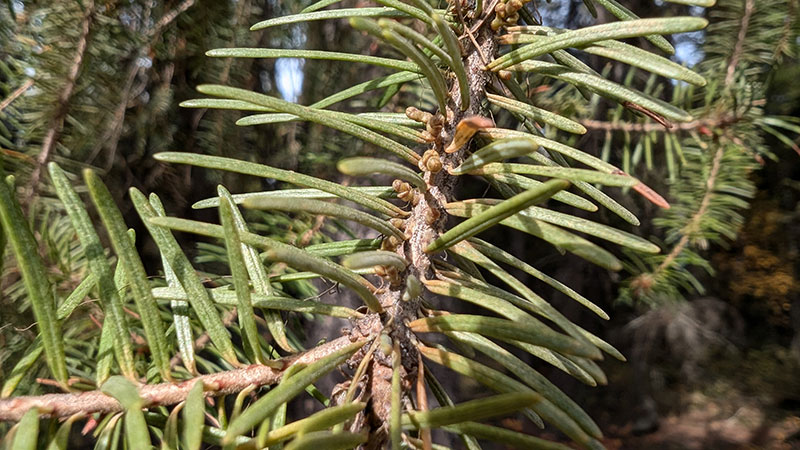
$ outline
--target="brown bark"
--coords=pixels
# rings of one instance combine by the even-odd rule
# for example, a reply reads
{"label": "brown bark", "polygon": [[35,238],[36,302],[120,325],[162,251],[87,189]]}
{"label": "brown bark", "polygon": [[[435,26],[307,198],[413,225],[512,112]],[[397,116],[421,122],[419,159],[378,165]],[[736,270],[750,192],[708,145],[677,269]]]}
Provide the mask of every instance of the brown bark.
{"label": "brown bark", "polygon": [[[139,389],[139,395],[145,407],[173,405],[185,400],[189,392],[196,382],[202,381],[205,386],[207,397],[236,393],[252,386],[263,386],[277,383],[286,369],[296,363],[310,364],[352,343],[348,336],[344,336],[317,347],[307,352],[278,360],[284,366],[277,368],[261,365],[253,365],[239,369],[196,377],[179,383],[163,383],[152,385],[142,385]],[[37,396],[23,396],[0,400],[0,421],[19,421],[28,410],[35,407],[40,410],[42,417],[68,417],[76,414],[109,413],[122,411],[123,407],[112,397],[96,390],[79,393],[49,394]]]}
{"label": "brown bark", "polygon": [[[384,292],[380,299],[386,311],[380,318],[367,317],[362,320],[375,338],[384,328],[401,349],[403,380],[403,401],[410,401],[418,370],[419,355],[416,337],[404,324],[419,317],[419,304],[417,299],[406,301],[401,300],[407,277],[412,275],[421,280],[432,278],[431,256],[423,250],[445,230],[447,216],[444,205],[452,200],[457,177],[449,174],[446,168],[459,166],[464,157],[464,149],[450,154],[444,152],[445,147],[452,141],[457,124],[465,117],[485,114],[481,109],[491,74],[483,70],[485,56],[494,57],[497,47],[489,26],[483,26],[473,32],[478,47],[466,40],[461,40],[465,50],[463,59],[467,72],[470,90],[470,107],[465,112],[460,109],[461,98],[457,83],[451,79],[449,105],[442,133],[430,148],[436,150],[445,168],[436,174],[425,170],[424,177],[427,184],[427,192],[420,194],[419,201],[413,208],[405,223],[406,234],[410,237],[396,250],[410,262],[408,269],[395,284]],[[367,412],[368,418],[367,423],[373,423],[368,448],[381,448],[389,437],[386,427],[376,425],[389,423],[391,399],[391,357],[376,352],[369,373],[371,377],[365,386],[371,401]],[[431,210],[438,219],[431,221]]]}

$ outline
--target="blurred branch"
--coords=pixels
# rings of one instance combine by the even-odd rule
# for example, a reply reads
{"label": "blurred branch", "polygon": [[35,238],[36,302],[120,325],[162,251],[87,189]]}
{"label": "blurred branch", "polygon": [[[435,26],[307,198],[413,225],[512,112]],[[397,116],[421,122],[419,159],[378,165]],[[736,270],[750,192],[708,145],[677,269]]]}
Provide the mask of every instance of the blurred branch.
{"label": "blurred branch", "polygon": [[179,15],[187,10],[195,4],[195,0],[184,0],[181,4],[166,14],[161,18],[153,29],[151,34],[152,38],[158,36],[164,28],[173,22]]}
{"label": "blurred branch", "polygon": [[84,60],[94,9],[94,2],[88,2],[85,8],[81,26],[81,34],[76,47],[75,55],[67,73],[66,81],[58,97],[55,113],[49,122],[45,136],[42,143],[42,148],[36,160],[36,165],[27,186],[27,193],[23,205],[27,205],[36,193],[41,175],[42,168],[47,162],[57,143],[59,135],[69,111],[69,103],[76,85],[77,78]]}
{"label": "blurred branch", "polygon": [[589,119],[580,121],[583,126],[590,130],[599,131],[614,131],[637,132],[645,133],[655,131],[682,131],[697,130],[702,128],[713,129],[723,128],[738,121],[738,117],[731,115],[728,115],[717,118],[712,118],[700,119],[683,123],[673,123],[671,130],[667,130],[661,123],[638,123],[616,122],[605,121]]}
{"label": "blurred branch", "polygon": [[0,103],[0,111],[2,111],[9,105],[17,98],[21,95],[30,87],[35,83],[32,79],[28,79],[18,88],[13,92],[5,99]]}
{"label": "blurred branch", "polygon": [[651,274],[654,278],[661,272],[670,266],[684,250],[689,243],[693,234],[697,232],[700,222],[707,213],[712,198],[715,193],[716,182],[720,170],[722,157],[724,153],[724,146],[719,144],[713,159],[711,169],[706,184],[706,191],[702,199],[698,209],[687,222],[683,229],[683,234],[681,238],[662,262]]}
{"label": "blurred branch", "polygon": [[733,83],[735,72],[742,54],[746,37],[749,27],[750,21],[755,10],[755,0],[745,0],[745,8],[743,16],[741,20],[741,25],[734,50],[728,63],[725,81],[725,86],[728,87]]}
{"label": "blurred branch", "polygon": [[[122,132],[127,109],[132,98],[131,93],[137,75],[142,68],[139,60],[146,55],[148,51],[155,43],[165,28],[174,21],[177,17],[195,4],[195,0],[186,0],[175,8],[163,15],[159,21],[149,30],[145,31],[145,44],[138,49],[130,62],[120,100],[114,112],[113,119],[106,128],[102,138],[98,141],[87,159],[87,163],[93,162],[103,148],[107,146],[109,155],[106,162],[105,170],[109,170],[113,164],[115,152]],[[149,16],[151,8],[147,8],[145,16]]]}

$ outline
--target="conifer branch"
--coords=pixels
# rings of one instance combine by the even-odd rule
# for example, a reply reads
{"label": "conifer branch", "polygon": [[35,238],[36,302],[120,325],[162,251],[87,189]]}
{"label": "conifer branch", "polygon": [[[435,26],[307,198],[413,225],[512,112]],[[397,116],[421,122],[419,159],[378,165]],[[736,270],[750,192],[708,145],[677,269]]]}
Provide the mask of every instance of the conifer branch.
{"label": "conifer branch", "polygon": [[[414,335],[405,324],[417,317],[419,305],[416,301],[401,301],[407,277],[412,275],[421,280],[430,279],[433,275],[432,258],[425,250],[432,240],[444,232],[447,215],[445,205],[454,198],[453,192],[458,178],[443,170],[434,173],[425,169],[424,178],[428,188],[419,195],[418,202],[405,222],[405,228],[409,236],[405,244],[396,249],[410,263],[403,277],[391,288],[385,290],[379,298],[389,316],[393,317],[391,337],[398,343],[404,356],[401,365],[403,384],[410,386],[416,381],[418,358],[419,354]],[[455,136],[458,123],[465,117],[482,114],[481,106],[484,102],[489,76],[483,69],[485,54],[495,54],[497,48],[488,29],[480,29],[475,37],[478,45],[470,48],[464,58],[469,81],[470,107],[466,112],[455,106],[461,104],[459,87],[455,84],[450,87],[449,96],[451,100],[441,132],[429,150],[437,152],[445,166],[457,167],[465,157],[463,150],[447,154],[443,149]],[[369,414],[373,416],[368,422],[389,423],[389,414],[391,410],[391,376],[393,372],[390,359],[375,357],[370,363],[368,370],[369,380],[366,393],[372,398]],[[357,328],[364,330],[371,329],[370,333],[381,333],[380,321],[377,314],[371,314],[358,321]],[[379,449],[388,438],[385,428],[371,428],[369,442]]]}
{"label": "conifer branch", "polygon": [[796,17],[798,5],[796,1],[789,1],[787,5],[788,11],[784,23],[782,33],[773,53],[772,59],[777,62],[781,62],[781,56],[787,52],[791,45],[791,41],[795,36],[794,29],[794,25],[797,19]]}
{"label": "conifer branch", "polygon": [[692,236],[698,229],[709,208],[710,203],[714,195],[717,179],[721,165],[722,157],[724,153],[724,146],[719,144],[713,159],[710,173],[706,183],[706,191],[696,212],[692,216],[683,228],[683,234],[681,238],[662,262],[651,274],[655,278],[664,270],[669,268],[690,242]]}
{"label": "conifer branch", "polygon": [[697,130],[705,127],[709,129],[723,128],[737,122],[738,118],[732,115],[727,115],[715,118],[705,118],[683,123],[674,123],[671,130],[666,130],[662,124],[649,122],[645,123],[616,122],[588,119],[579,121],[583,126],[590,130],[601,131],[618,131],[644,133],[656,131],[688,131]]}
{"label": "conifer branch", "polygon": [[[713,20],[704,45],[706,57],[697,67],[710,81],[709,86],[719,84],[721,88],[703,98],[691,90],[677,91],[676,103],[690,105],[702,116],[696,121],[678,125],[678,129],[687,129],[693,135],[681,140],[678,136],[665,134],[655,137],[642,135],[638,143],[626,141],[625,157],[630,164],[636,151],[643,152],[652,167],[652,145],[662,137],[672,184],[671,195],[676,207],[674,212],[665,214],[655,223],[666,231],[666,236],[675,236],[672,246],[664,256],[640,257],[636,267],[631,266],[635,275],[620,292],[621,299],[651,301],[680,297],[683,290],[702,292],[702,281],[689,271],[690,267],[703,267],[710,272],[712,266],[694,248],[735,236],[743,218],[738,212],[753,194],[754,186],[748,176],[771,151],[759,129],[778,136],[784,144],[792,146],[792,138],[764,124],[771,123],[782,129],[792,129],[781,117],[765,117],[765,76],[789,49],[787,38],[796,27],[796,2],[779,0],[759,2],[752,0],[731,0],[720,5],[719,10],[710,10],[709,17]],[[591,122],[582,124],[590,130],[649,133],[658,130],[654,124],[619,124],[615,121]],[[676,175],[676,154],[680,159],[681,169],[679,182]],[[730,141],[721,145],[714,136],[722,135]],[[638,267],[650,266],[650,270],[639,272]],[[738,81],[746,81],[745,89]]]}
{"label": "conifer branch", "polygon": [[745,4],[744,13],[741,20],[741,24],[734,49],[728,64],[726,72],[725,85],[727,88],[731,85],[734,79],[735,72],[742,54],[751,19],[755,9],[755,0],[745,0]]}
{"label": "conifer branch", "polygon": [[[411,417],[416,428],[441,428],[443,417],[468,425],[497,409],[484,406],[513,398],[536,424],[551,423],[582,448],[602,448],[600,429],[583,410],[493,339],[508,342],[593,386],[607,381],[596,361],[603,351],[621,359],[619,351],[584,331],[501,266],[501,263],[525,271],[596,311],[599,307],[520,260],[484,241],[479,249],[466,240],[502,221],[591,262],[616,271],[622,267],[618,258],[573,231],[654,254],[658,247],[632,234],[592,221],[550,210],[544,204],[550,197],[588,211],[599,209],[593,203],[565,189],[574,181],[575,187],[632,223],[640,223],[631,213],[587,183],[629,186],[622,170],[573,146],[544,138],[532,124],[540,116],[572,132],[585,132],[576,122],[528,104],[524,91],[510,73],[493,73],[485,67],[515,58],[515,51],[502,55],[495,36],[519,19],[521,3],[495,1],[470,13],[456,3],[455,16],[416,1],[379,0],[385,8],[336,8],[319,12],[331,3],[322,0],[291,16],[261,21],[254,30],[313,19],[349,18],[351,24],[399,50],[413,63],[391,63],[409,72],[387,75],[348,88],[307,107],[264,93],[218,84],[198,86],[199,91],[214,98],[195,99],[182,104],[191,107],[265,112],[263,119],[270,124],[302,119],[377,145],[410,162],[410,168],[388,159],[361,158],[360,167],[350,157],[336,166],[347,176],[396,176],[389,193],[385,186],[344,187],[342,182],[232,158],[193,153],[161,152],[157,160],[260,177],[296,186],[251,199],[248,192],[241,206],[319,215],[313,228],[305,221],[299,244],[251,232],[236,200],[224,187],[218,188],[220,225],[168,216],[155,194],[148,200],[137,190],[131,191],[136,208],[160,251],[168,288],[151,295],[141,259],[125,235],[125,222],[92,171],[85,172],[95,207],[99,210],[117,256],[135,282],[129,282],[140,314],[132,319],[156,330],[169,319],[159,312],[170,300],[181,357],[193,360],[194,351],[211,339],[224,356],[231,345],[229,320],[221,319],[219,310],[238,311],[241,347],[228,359],[232,366],[206,368],[222,372],[197,376],[168,370],[165,363],[172,356],[168,333],[148,331],[137,345],[150,347],[164,381],[181,376],[195,376],[183,382],[139,385],[135,372],[126,372],[136,386],[119,377],[96,383],[101,390],[0,399],[0,420],[23,420],[15,432],[15,446],[38,416],[106,415],[101,433],[115,432],[107,415],[124,411],[125,440],[133,448],[150,438],[142,410],[166,424],[162,436],[164,444],[181,428],[189,449],[213,443],[222,435],[204,436],[204,417],[219,421],[218,433],[223,433],[222,446],[269,426],[267,438],[280,428],[294,446],[351,441],[365,450],[421,440],[424,449],[433,446],[429,434],[411,429],[405,423]],[[305,353],[265,362],[254,309],[322,313],[330,305],[293,298],[295,289],[284,289],[283,283],[319,276],[355,291],[368,307],[350,315],[352,329],[342,329],[332,340]],[[142,39],[126,56],[135,58],[120,76],[108,109],[116,112],[91,155],[108,149],[111,162],[135,82],[152,71],[138,64],[148,43],[197,0],[176,0],[177,8],[152,21],[149,8],[139,15]],[[548,37],[547,54],[617,36],[667,34],[705,27],[704,18],[601,24],[597,30],[570,30],[565,35]],[[500,197],[458,201],[459,168],[476,167],[526,154],[541,157],[543,176],[559,178],[542,183],[513,171],[486,178]],[[288,403],[336,368],[344,371],[358,367],[331,395],[332,432],[307,429],[305,423],[322,419],[317,414],[286,425]],[[196,268],[171,234],[174,230],[222,240],[233,286],[205,287]],[[405,115],[376,111],[362,115],[326,107],[372,90],[387,88],[381,102],[392,101],[400,82],[419,90],[420,100],[429,87],[436,95],[434,110],[422,111],[411,106]],[[628,87],[620,88],[599,75],[581,76],[570,68],[567,81],[577,86],[592,86],[623,106],[642,105],[639,110],[656,120],[692,121],[688,113]],[[422,368],[423,357],[479,382],[502,395],[495,399],[455,404],[432,374]],[[367,225],[383,237],[306,245],[328,215]],[[523,112],[528,133],[499,128],[488,118],[487,91],[505,85],[506,103]],[[123,367],[134,359],[115,350],[117,328],[124,328],[125,320],[104,322],[96,380],[107,380],[116,360]],[[81,201],[66,182],[57,184],[82,241],[91,236],[97,262],[103,255]],[[428,349],[419,333],[443,333],[497,361],[502,371],[459,354],[460,350]],[[478,304],[505,318],[449,313],[446,304],[441,311],[421,298],[427,292]],[[232,414],[205,408],[203,398],[240,392]],[[265,55],[301,55],[277,49],[236,49],[236,53],[211,53],[261,59]],[[531,448],[535,439],[522,433],[507,432],[504,441],[515,448]],[[435,27],[420,33],[392,18],[410,16]],[[105,275],[109,299],[101,298],[102,306],[118,304],[112,293],[120,282]],[[470,143],[476,131],[496,130],[481,149]],[[241,401],[253,387],[281,384],[255,393],[258,398],[244,409]],[[227,82],[237,64],[227,60],[214,81]],[[247,0],[237,3],[234,23],[250,16]],[[356,53],[326,52],[331,60],[361,60]],[[33,370],[36,356],[19,362],[17,374]],[[476,211],[459,225],[448,229],[449,216],[466,217],[467,209]],[[173,65],[168,63],[161,81],[166,92],[171,82]],[[442,408],[426,408],[427,385]],[[565,332],[551,330],[530,315],[535,312]],[[725,177],[717,162],[709,190]],[[562,157],[571,158],[595,169],[574,169]],[[76,111],[82,82],[67,102]],[[700,209],[712,210],[717,199],[700,201]],[[102,41],[99,15],[92,44]],[[370,211],[341,206],[338,200],[348,200]],[[279,315],[275,342],[285,338]],[[496,286],[481,275],[490,274],[504,284]],[[164,407],[185,402],[183,413]],[[64,112],[61,127],[77,118]],[[19,378],[11,382],[4,393],[19,388]],[[413,149],[394,137],[422,144]],[[545,159],[537,150],[542,146],[553,156]],[[240,367],[236,360],[265,364]],[[644,65],[659,67],[650,56]],[[313,364],[295,372],[295,364]]]}
{"label": "conifer branch", "polygon": [[2,111],[9,105],[17,98],[21,95],[30,87],[35,83],[32,79],[28,79],[19,87],[15,90],[5,99],[0,103],[0,111]]}
{"label": "conifer branch", "polygon": [[58,141],[59,136],[65,120],[69,112],[69,104],[75,88],[78,76],[83,63],[88,41],[88,37],[94,12],[94,3],[90,1],[86,4],[81,24],[81,33],[76,46],[75,54],[69,67],[64,85],[58,97],[55,112],[48,124],[46,133],[42,142],[41,150],[36,159],[36,165],[29,180],[24,204],[28,205],[36,194],[42,171]]}
{"label": "conifer branch", "polygon": [[[205,395],[209,397],[236,393],[253,386],[265,386],[277,383],[288,368],[296,364],[310,364],[341,349],[354,342],[349,336],[343,336],[301,354],[295,355],[274,361],[282,366],[277,368],[263,365],[252,365],[239,369],[204,375],[177,383],[169,382],[151,385],[142,385],[139,389],[139,395],[146,407],[173,405],[185,401],[191,389],[197,381],[202,381],[204,385]],[[122,411],[123,407],[117,400],[99,390],[79,393],[49,394],[35,396],[23,396],[0,400],[0,421],[19,421],[26,412],[32,408],[38,408],[42,416],[56,418],[69,417],[76,414],[110,413]]]}
{"label": "conifer branch", "polygon": [[195,4],[195,0],[184,0],[181,4],[163,16],[158,22],[154,28],[151,36],[155,36],[159,35],[162,30],[170,24],[181,14],[190,8]]}
{"label": "conifer branch", "polygon": [[[127,110],[132,99],[131,92],[137,76],[142,68],[140,64],[140,58],[144,57],[147,53],[157,42],[165,28],[175,20],[178,16],[194,6],[196,0],[186,0],[179,5],[165,14],[149,29],[145,31],[144,45],[140,46],[135,52],[131,53],[131,61],[126,73],[124,87],[121,92],[120,99],[114,111],[112,118],[103,134],[102,138],[98,140],[87,159],[88,164],[93,162],[103,148],[107,147],[108,153],[105,170],[109,170],[113,164],[119,139],[122,132]],[[147,7],[145,16],[149,17],[151,8]]]}

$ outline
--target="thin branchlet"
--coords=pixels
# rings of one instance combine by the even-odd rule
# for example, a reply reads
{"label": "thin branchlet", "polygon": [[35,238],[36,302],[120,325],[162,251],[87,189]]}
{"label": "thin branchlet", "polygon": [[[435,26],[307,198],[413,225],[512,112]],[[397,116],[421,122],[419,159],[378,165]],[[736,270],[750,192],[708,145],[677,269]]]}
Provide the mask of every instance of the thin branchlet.
{"label": "thin branchlet", "polygon": [[[149,407],[173,405],[185,401],[192,387],[199,381],[203,381],[206,396],[217,396],[237,393],[253,386],[264,386],[276,384],[288,368],[296,364],[310,364],[337,351],[353,342],[350,336],[343,336],[306,352],[278,360],[270,366],[257,364],[241,368],[197,377],[176,383],[144,384],[139,387],[138,392],[144,406]],[[117,400],[99,390],[92,391],[34,396],[22,396],[0,400],[0,420],[19,421],[26,412],[32,408],[38,408],[42,416],[61,418],[79,414],[110,413],[122,411],[123,407]]]}

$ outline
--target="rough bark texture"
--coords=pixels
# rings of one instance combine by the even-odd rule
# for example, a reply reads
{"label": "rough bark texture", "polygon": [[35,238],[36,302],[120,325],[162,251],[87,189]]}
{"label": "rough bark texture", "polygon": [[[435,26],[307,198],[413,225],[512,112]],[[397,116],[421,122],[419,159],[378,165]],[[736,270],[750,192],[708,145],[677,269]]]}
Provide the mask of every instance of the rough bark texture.
{"label": "rough bark texture", "polygon": [[[408,238],[397,250],[410,263],[408,268],[393,285],[385,289],[380,297],[381,303],[386,310],[379,318],[374,314],[362,319],[356,328],[372,338],[378,337],[384,328],[394,342],[399,343],[402,358],[403,402],[410,401],[413,388],[416,384],[419,355],[416,338],[405,324],[419,317],[419,298],[406,301],[401,300],[406,284],[406,278],[412,275],[423,281],[432,277],[431,258],[424,250],[435,238],[445,231],[447,216],[444,205],[452,200],[457,177],[449,174],[446,169],[457,166],[465,158],[463,149],[450,154],[445,153],[444,149],[453,139],[456,126],[462,118],[474,115],[483,115],[482,106],[485,102],[485,93],[491,74],[484,70],[483,57],[495,55],[497,46],[488,26],[478,30],[475,37],[480,49],[476,49],[471,40],[463,40],[464,58],[470,89],[470,108],[461,112],[459,88],[455,79],[451,78],[449,103],[442,132],[430,148],[435,149],[442,161],[444,169],[435,174],[425,170],[424,178],[428,186],[427,192],[419,194],[419,200],[404,223]],[[391,408],[391,356],[377,351],[371,360],[365,394],[369,400],[366,423],[371,429],[369,444],[364,448],[380,448],[386,445]],[[366,347],[358,354],[363,357]]]}

